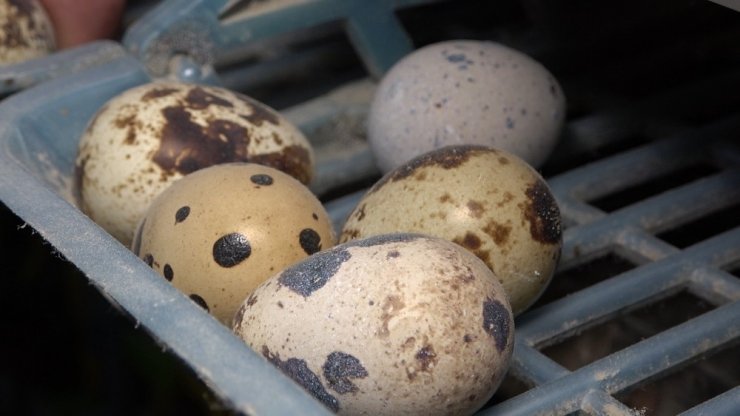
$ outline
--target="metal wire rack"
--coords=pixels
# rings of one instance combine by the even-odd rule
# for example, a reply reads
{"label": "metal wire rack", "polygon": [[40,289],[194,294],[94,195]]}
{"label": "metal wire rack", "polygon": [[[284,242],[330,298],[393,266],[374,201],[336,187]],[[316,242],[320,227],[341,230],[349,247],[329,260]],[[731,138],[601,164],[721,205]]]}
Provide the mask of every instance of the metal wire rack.
{"label": "metal wire rack", "polygon": [[[696,142],[698,137],[710,141],[708,147],[720,146],[710,140],[738,130],[738,119],[732,119],[606,159],[556,177],[551,180],[565,217],[572,225],[565,233],[564,255],[561,268],[566,268],[610,252],[617,252],[639,266],[532,311],[517,322],[517,340],[513,372],[538,387],[499,405],[485,414],[533,414],[554,409],[566,412],[579,410],[600,415],[618,411],[625,415],[634,412],[611,396],[672,368],[701,357],[717,348],[737,343],[740,281],[723,269],[737,262],[740,233],[735,229],[683,249],[679,249],[654,236],[687,221],[738,203],[738,172],[735,165],[708,177],[654,196],[609,213],[604,212],[585,202],[649,179],[644,170],[647,165],[653,175],[675,170],[697,161]],[[700,316],[657,334],[572,372],[543,355],[539,350],[581,331],[682,290],[686,290],[717,307]],[[737,389],[694,409],[687,414],[731,414],[737,411]]]}
{"label": "metal wire rack", "polygon": [[[628,415],[648,412],[630,394],[659,379],[712,356],[721,356],[730,388],[692,404],[682,415],[734,415],[740,413],[740,395],[737,346],[740,342],[740,224],[737,213],[740,206],[740,104],[731,91],[740,91],[740,55],[721,61],[731,69],[694,78],[647,95],[627,96],[594,87],[558,65],[572,108],[560,146],[543,170],[561,208],[565,226],[563,256],[551,288],[535,306],[516,321],[516,345],[508,379],[480,415],[559,414]],[[9,92],[40,83],[0,103],[0,199],[86,275],[99,290],[167,350],[182,358],[235,412],[247,414],[328,414],[327,410],[141,262],[76,208],[72,177],[77,140],[88,119],[105,100],[124,89],[163,76],[245,89],[254,88],[280,66],[300,61],[302,69],[319,67],[324,60],[356,52],[366,71],[281,110],[307,134],[317,149],[318,171],[312,189],[321,196],[337,227],[378,173],[363,138],[362,123],[378,76],[413,46],[399,18],[399,11],[441,2],[419,0],[393,1],[288,0],[240,2],[164,0],[131,27],[122,43],[101,42],[36,63],[0,71],[0,79],[11,79]],[[650,307],[678,297],[703,307],[685,320],[671,309],[670,319],[651,328],[645,316],[657,313]],[[614,341],[607,350],[598,353],[593,339],[624,325],[637,334],[636,339]],[[327,23],[341,21],[350,41],[326,47]],[[297,53],[290,37],[297,31],[317,41]],[[598,276],[594,264],[620,259],[604,276]],[[73,68],[64,65],[71,55],[91,58]],[[50,62],[64,71],[51,75],[38,69]],[[546,2],[529,1],[529,10],[547,10]],[[550,50],[530,48],[547,62]],[[657,62],[645,57],[626,68]],[[232,65],[248,59],[258,60],[255,65]],[[727,37],[740,33],[734,23]],[[586,349],[586,359],[574,359]],[[476,2],[457,2],[464,8]]]}

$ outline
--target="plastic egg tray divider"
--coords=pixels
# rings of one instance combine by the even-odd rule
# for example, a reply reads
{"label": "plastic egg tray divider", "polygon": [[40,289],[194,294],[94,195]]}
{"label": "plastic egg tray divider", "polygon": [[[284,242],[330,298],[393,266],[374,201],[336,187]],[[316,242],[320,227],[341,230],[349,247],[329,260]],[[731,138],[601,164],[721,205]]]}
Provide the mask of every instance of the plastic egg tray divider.
{"label": "plastic egg tray divider", "polygon": [[[631,409],[614,397],[712,353],[737,345],[740,335],[740,280],[729,272],[740,262],[740,228],[736,227],[681,249],[658,237],[663,233],[740,204],[740,152],[737,137],[740,127],[740,113],[690,129],[671,119],[652,119],[643,115],[686,94],[699,101],[705,85],[693,85],[616,110],[593,114],[570,120],[556,155],[567,160],[569,152],[622,141],[639,134],[652,137],[647,143],[547,178],[562,209],[565,232],[559,275],[612,253],[636,266],[562,298],[538,306],[516,320],[516,344],[509,377],[529,386],[528,390],[483,409],[480,414],[529,415],[539,413],[631,414]],[[100,43],[51,59],[67,72],[51,80],[31,64],[24,79],[23,68],[10,75],[1,72],[0,77],[44,83],[6,99],[0,106],[0,196],[3,202],[32,226],[58,251],[83,271],[97,288],[164,347],[179,355],[232,409],[251,414],[329,414],[323,407],[175,289],[74,207],[72,175],[77,138],[91,115],[110,95],[149,80],[152,72],[166,70],[149,54],[185,52],[177,67],[179,77],[215,83],[219,80],[201,66],[212,47],[225,48],[332,20],[349,18],[348,33],[370,73],[377,75],[411,47],[391,11],[425,1],[342,2],[328,1],[285,1],[286,5],[268,14],[237,19],[235,24],[221,26],[216,16],[225,2],[169,1],[142,18],[126,39],[127,50],[116,44]],[[713,306],[706,312],[571,371],[543,353],[549,347],[575,337],[583,331],[685,291]],[[363,117],[373,84],[362,80],[284,111],[309,135],[341,117]],[[366,146],[339,142],[316,143],[319,162],[315,191],[320,192],[376,174]],[[603,198],[675,173],[698,163],[713,166],[711,174],[613,210],[597,208]],[[740,386],[684,412],[688,414],[736,415],[740,410]],[[361,195],[361,190],[326,203],[337,226]],[[183,31],[201,31],[204,36],[173,48]],[[89,58],[88,64],[66,69],[63,61],[76,54]],[[730,77],[729,92],[740,84],[737,74]],[[214,44],[191,44],[205,40]],[[367,36],[374,31],[383,37]]]}

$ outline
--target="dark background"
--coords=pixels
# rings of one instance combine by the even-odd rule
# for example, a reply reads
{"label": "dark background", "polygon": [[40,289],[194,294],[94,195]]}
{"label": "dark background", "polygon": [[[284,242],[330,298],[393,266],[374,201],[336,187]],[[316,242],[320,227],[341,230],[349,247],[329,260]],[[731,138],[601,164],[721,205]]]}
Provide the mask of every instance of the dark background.
{"label": "dark background", "polygon": [[111,306],[76,267],[62,258],[37,234],[4,206],[0,210],[0,244],[2,248],[0,290],[0,414],[7,415],[199,415],[220,413],[220,404],[189,369],[176,357],[161,350],[143,329],[135,329],[133,321]]}

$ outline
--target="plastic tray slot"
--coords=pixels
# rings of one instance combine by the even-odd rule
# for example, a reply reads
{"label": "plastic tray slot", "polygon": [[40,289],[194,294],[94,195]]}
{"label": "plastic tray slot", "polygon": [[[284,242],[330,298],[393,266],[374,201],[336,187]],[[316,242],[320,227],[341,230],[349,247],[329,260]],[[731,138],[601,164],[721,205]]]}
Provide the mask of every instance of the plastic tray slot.
{"label": "plastic tray slot", "polygon": [[[137,22],[126,34],[124,44],[149,67],[154,74],[163,75],[167,70],[171,57],[178,53],[188,54],[198,65],[209,65],[216,61],[216,53],[225,53],[243,46],[247,43],[337,20],[345,21],[346,30],[355,47],[372,75],[379,76],[401,57],[409,52],[413,46],[394,13],[395,9],[429,2],[434,0],[379,0],[375,1],[355,0],[308,0],[292,1],[274,0],[265,3],[249,2],[242,12],[237,12],[221,23],[219,16],[228,2],[224,0],[167,0]],[[256,12],[249,13],[252,6]]]}
{"label": "plastic tray slot", "polygon": [[480,413],[487,416],[501,415],[567,414],[579,409],[583,399],[594,390],[600,390],[612,394],[662,373],[675,366],[684,364],[732,341],[740,330],[740,325],[736,318],[740,312],[740,302],[735,302],[718,308],[680,325],[647,339],[562,377],[537,387]]}

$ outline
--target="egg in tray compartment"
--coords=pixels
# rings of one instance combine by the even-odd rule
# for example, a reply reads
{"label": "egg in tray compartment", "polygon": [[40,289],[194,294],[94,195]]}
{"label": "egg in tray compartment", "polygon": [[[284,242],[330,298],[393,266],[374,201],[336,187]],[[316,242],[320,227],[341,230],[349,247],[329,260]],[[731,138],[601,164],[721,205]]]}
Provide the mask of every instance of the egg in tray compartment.
{"label": "egg in tray compartment", "polygon": [[[376,183],[367,195],[417,195],[421,201],[386,198],[385,207],[364,199],[352,219],[378,218],[379,229],[347,228],[343,234],[344,244],[333,249],[336,239],[330,216],[308,186],[313,173],[313,150],[302,134],[277,112],[243,96],[218,88],[157,81],[128,90],[107,102],[90,121],[80,142],[77,169],[81,208],[130,248],[137,256],[214,317],[234,330],[257,351],[331,409],[346,414],[378,413],[382,414],[473,413],[490,399],[506,373],[513,348],[514,313],[520,313],[544,291],[559,256],[561,240],[559,210],[545,182],[526,162],[508,152],[478,145],[447,146],[412,159]],[[450,222],[446,232],[422,228],[423,236],[402,234],[415,229],[383,216],[424,201],[426,209],[463,220]],[[519,264],[491,270],[491,257],[496,265],[502,257],[496,251],[510,236]],[[422,182],[425,176],[432,188],[416,191],[392,188],[401,178]],[[292,325],[277,332],[269,321],[282,312]],[[370,308],[353,319],[337,319],[362,305]],[[423,392],[413,386],[418,379],[438,380]],[[321,340],[327,359],[308,354],[318,349],[311,340]],[[514,210],[494,209],[494,196],[507,202]],[[313,298],[317,299],[310,313],[296,308]],[[272,343],[285,337],[297,340],[293,347]],[[492,240],[482,248],[477,235],[490,235]],[[514,312],[507,290],[518,292]],[[480,194],[482,177],[493,188]],[[311,316],[312,327],[295,318],[299,316]],[[269,338],[254,338],[270,327]],[[279,308],[273,312],[261,312],[264,306]],[[471,368],[486,369],[487,373],[470,373]],[[388,388],[389,379],[399,387]]]}
{"label": "egg in tray compartment", "polygon": [[[559,263],[563,232],[558,204],[542,171],[553,172],[551,155],[561,137],[566,118],[599,101],[598,93],[583,94],[589,83],[562,84],[553,74],[568,73],[566,64],[539,49],[550,69],[516,47],[531,45],[501,33],[484,33],[501,42],[475,41],[448,32],[430,36],[382,79],[369,79],[356,62],[337,70],[337,80],[309,86],[306,73],[292,74],[304,84],[301,90],[235,79],[224,66],[225,88],[159,81],[134,88],[112,100],[90,119],[76,158],[78,203],[81,209],[163,277],[329,408],[342,414],[448,413],[469,414],[483,407],[497,389],[509,366],[515,330],[514,316],[525,312],[545,291]],[[341,40],[322,52],[347,51]],[[277,77],[289,77],[292,71],[282,68]],[[254,69],[255,79],[271,77]],[[426,53],[423,63],[412,59]]]}
{"label": "egg in tray compartment", "polygon": [[89,122],[80,140],[76,164],[76,182],[80,205],[83,211],[125,245],[130,245],[136,227],[153,198],[178,179],[190,173],[215,164],[234,162],[254,162],[280,169],[305,184],[310,183],[314,170],[313,147],[296,127],[273,109],[242,94],[218,87],[177,82],[155,81],[126,90],[106,102]]}
{"label": "egg in tray compartment", "polygon": [[234,320],[234,329],[250,346],[306,389],[329,409],[340,414],[401,414],[416,415],[471,414],[487,402],[503,379],[512,353],[514,336],[513,316],[503,288],[487,265],[467,250],[446,240],[417,234],[395,233],[354,240],[317,253],[289,267],[257,288],[243,303]]}
{"label": "egg in tray compartment", "polygon": [[155,198],[140,221],[133,240],[132,251],[166,279],[226,325],[230,325],[239,305],[261,282],[303,258],[334,246],[335,236],[328,215],[316,197],[296,179],[277,169],[253,163],[229,163],[210,166],[193,172],[176,181]]}
{"label": "egg in tray compartment", "polygon": [[[448,136],[431,149],[413,144],[415,137],[427,139],[435,134],[433,130],[395,139],[412,149],[397,168],[379,180],[349,218],[356,223],[345,228],[338,248],[334,226],[346,213],[328,213],[320,202],[342,185],[342,167],[351,168],[336,141],[315,145],[296,126],[302,126],[300,116],[339,96],[356,104],[338,113],[361,120],[359,136],[363,136],[372,96],[378,94],[373,83],[361,82],[280,112],[240,93],[221,87],[157,81],[129,89],[107,101],[89,121],[80,142],[75,164],[80,208],[159,274],[223,324],[231,327],[252,347],[331,409],[344,414],[378,413],[382,414],[473,413],[491,398],[506,373],[513,348],[514,315],[523,312],[544,290],[559,259],[561,240],[559,209],[546,183],[528,163],[514,153],[539,149],[538,163],[548,154],[562,125],[564,99],[558,83],[541,65],[512,49],[488,42],[461,43],[432,46],[431,50],[442,57],[426,67],[440,73],[484,65],[505,67],[493,82],[479,77],[481,84],[504,88],[506,104],[496,102],[500,94],[482,94],[489,100],[474,104],[493,108],[495,130],[484,126],[471,135],[453,133],[477,122],[480,114],[455,110],[455,121],[442,121]],[[389,218],[419,204],[448,227],[408,227],[425,219],[409,217],[409,225]],[[365,180],[378,174],[383,154],[359,140],[355,149],[371,166]],[[465,79],[467,89],[457,97],[461,82],[449,83],[449,105],[476,99],[477,86]],[[519,96],[510,86],[518,83],[532,87],[550,98],[541,110],[526,87]],[[393,80],[397,87],[408,83],[422,89],[437,84],[436,78]],[[296,326],[278,330],[269,322],[279,314],[286,314],[284,321]],[[548,143],[518,147],[518,143],[533,136]],[[423,392],[414,387],[419,380],[435,381]],[[493,147],[497,137],[512,145],[505,150]],[[429,186],[413,192],[408,186],[426,180]],[[425,124],[425,119],[414,120],[412,111],[406,125]],[[347,314],[361,306],[369,309],[353,318]],[[420,200],[393,200],[393,196],[417,196]],[[372,217],[382,227],[364,229]],[[293,346],[277,343],[282,338],[296,340]],[[312,325],[301,323],[297,316],[311,317]],[[544,134],[511,134],[542,129]],[[485,131],[488,146],[477,143]],[[374,207],[373,195],[386,202]],[[311,299],[311,312],[300,309]],[[270,328],[269,339],[257,335]],[[375,125],[387,124],[376,114]],[[514,71],[519,64],[533,70]],[[338,130],[323,133],[336,137]]]}

